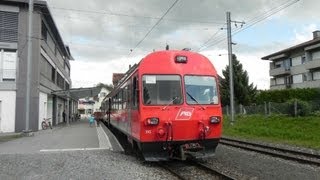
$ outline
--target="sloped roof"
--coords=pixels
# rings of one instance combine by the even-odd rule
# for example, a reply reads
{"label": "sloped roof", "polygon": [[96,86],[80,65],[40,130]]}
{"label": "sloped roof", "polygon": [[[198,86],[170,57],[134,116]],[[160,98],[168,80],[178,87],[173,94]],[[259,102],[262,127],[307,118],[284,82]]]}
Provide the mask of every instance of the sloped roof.
{"label": "sloped roof", "polygon": [[282,50],[271,54],[263,57],[260,59],[265,60],[269,60],[270,57],[272,57],[285,53],[287,53],[300,48],[302,49],[308,46],[316,44],[320,42],[320,38],[315,38],[313,39],[299,44]]}
{"label": "sloped roof", "polygon": [[113,76],[112,81],[114,86],[116,86],[119,81],[124,77],[125,73],[113,73]]}

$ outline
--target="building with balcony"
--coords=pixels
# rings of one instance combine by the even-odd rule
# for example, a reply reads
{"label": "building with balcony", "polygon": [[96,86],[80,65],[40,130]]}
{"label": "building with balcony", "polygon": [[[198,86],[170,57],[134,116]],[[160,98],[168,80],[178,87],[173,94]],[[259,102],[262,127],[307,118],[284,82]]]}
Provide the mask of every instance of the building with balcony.
{"label": "building with balcony", "polygon": [[[34,1],[33,21],[32,46],[31,77],[30,102],[29,106],[30,110],[29,125],[30,130],[36,131],[41,128],[41,123],[44,118],[50,118],[53,125],[63,122],[63,111],[67,114],[71,114],[77,110],[77,101],[70,100],[64,96],[55,95],[54,92],[59,91],[68,90],[72,84],[70,77],[70,65],[69,60],[73,59],[71,55],[69,47],[65,45],[47,5],[46,1]],[[0,3],[0,132],[20,132],[26,129],[26,93],[28,42],[28,1],[22,0],[1,0]]]}
{"label": "building with balcony", "polygon": [[94,114],[92,113],[101,111],[101,105],[104,98],[113,90],[107,87],[100,87],[102,88],[95,87],[97,88],[92,88],[92,92],[94,92],[95,94],[91,93],[91,97],[80,98],[78,102],[78,112],[82,117],[86,117],[90,114]]}
{"label": "building with balcony", "polygon": [[269,72],[271,77],[270,82],[270,89],[275,89],[298,88],[320,88],[320,31],[313,31],[313,39],[308,41],[280,51],[273,53],[262,58],[262,60],[270,60],[270,70]]}

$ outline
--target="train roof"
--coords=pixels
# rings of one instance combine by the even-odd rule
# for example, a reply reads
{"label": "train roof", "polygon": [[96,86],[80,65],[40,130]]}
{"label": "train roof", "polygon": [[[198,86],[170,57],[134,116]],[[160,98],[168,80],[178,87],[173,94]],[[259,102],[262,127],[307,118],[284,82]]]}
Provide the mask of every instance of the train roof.
{"label": "train roof", "polygon": [[[138,69],[145,74],[164,74],[169,73],[173,71],[177,71],[177,74],[181,74],[188,69],[190,74],[213,75],[218,75],[213,65],[208,58],[196,52],[189,51],[183,50],[164,50],[160,51],[153,52],[144,57],[138,64],[134,64],[124,75],[119,81],[115,88],[116,89],[122,85]],[[187,62],[176,63],[176,57],[186,57]],[[112,96],[112,92],[106,97],[107,98]]]}
{"label": "train roof", "polygon": [[[170,71],[174,71],[178,74],[182,74],[187,72],[191,73],[200,74],[205,74],[209,75],[212,74],[216,75],[216,71],[210,60],[206,57],[196,52],[181,50],[166,50],[164,51],[159,51],[148,54],[145,58],[143,58],[139,64],[139,70],[146,74],[150,73],[150,74],[154,73],[155,74],[169,73]],[[186,62],[177,62],[177,58],[185,58]]]}

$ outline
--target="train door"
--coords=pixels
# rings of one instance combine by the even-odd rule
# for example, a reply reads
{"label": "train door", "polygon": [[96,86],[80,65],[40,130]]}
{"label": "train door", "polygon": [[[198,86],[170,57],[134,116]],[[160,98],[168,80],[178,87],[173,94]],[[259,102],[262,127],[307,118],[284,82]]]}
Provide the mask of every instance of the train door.
{"label": "train door", "polygon": [[108,125],[110,125],[111,111],[112,103],[111,99],[112,101],[112,98],[109,98],[108,103],[107,116],[107,121]]}
{"label": "train door", "polygon": [[130,96],[130,86],[127,84],[124,88],[124,94],[122,95],[124,95],[123,99],[124,97],[125,108],[124,106],[126,113],[127,111],[127,120],[128,124],[126,128],[127,128],[126,131],[130,134],[132,133],[131,126],[132,122],[131,121],[132,119],[131,106],[129,102]]}
{"label": "train door", "polygon": [[139,85],[138,76],[134,76],[132,79],[131,86],[130,90],[131,90],[130,94],[131,98],[130,105],[130,111],[131,121],[130,119],[131,125],[131,133],[134,137],[139,138],[140,138],[140,132],[139,134],[140,128],[140,122],[138,117],[139,113],[138,108],[139,110]]}

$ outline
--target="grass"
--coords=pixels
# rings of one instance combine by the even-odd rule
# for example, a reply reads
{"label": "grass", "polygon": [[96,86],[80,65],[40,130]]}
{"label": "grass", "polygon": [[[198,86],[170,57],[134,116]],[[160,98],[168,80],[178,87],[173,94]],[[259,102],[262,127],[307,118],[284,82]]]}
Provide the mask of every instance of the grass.
{"label": "grass", "polygon": [[320,150],[320,118],[315,116],[305,117],[291,117],[275,115],[266,117],[262,115],[247,115],[245,116],[237,116],[234,125],[230,125],[230,121],[228,117],[224,116],[223,131],[223,135],[231,137],[243,138],[255,140],[259,140],[276,143],[286,144],[299,146],[309,148]]}

